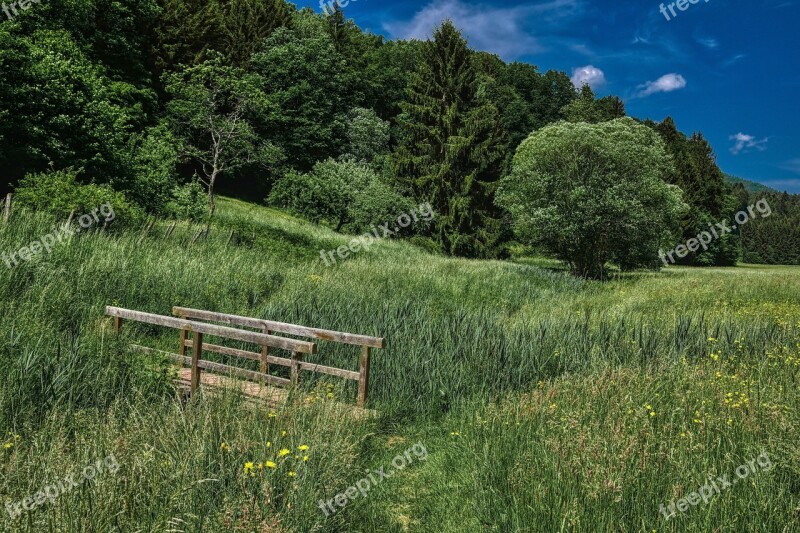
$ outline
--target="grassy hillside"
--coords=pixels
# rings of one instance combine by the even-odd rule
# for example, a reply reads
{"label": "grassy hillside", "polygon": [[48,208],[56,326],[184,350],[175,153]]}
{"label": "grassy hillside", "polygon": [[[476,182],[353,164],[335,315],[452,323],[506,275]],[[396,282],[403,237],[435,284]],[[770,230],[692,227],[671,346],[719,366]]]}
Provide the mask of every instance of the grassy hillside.
{"label": "grassy hillside", "polygon": [[[797,530],[800,499],[800,467],[797,381],[800,363],[800,268],[748,266],[710,269],[670,268],[663,272],[622,275],[607,284],[576,280],[546,265],[472,261],[433,256],[405,242],[383,242],[327,268],[318,253],[347,243],[350,238],[271,210],[232,200],[220,200],[218,225],[207,239],[190,246],[192,233],[182,227],[166,240],[161,226],[142,240],[138,232],[80,235],[36,260],[0,272],[0,432],[8,436],[1,451],[0,496],[8,511],[16,503],[106,457],[117,465],[13,520],[6,511],[0,518],[2,531],[617,531]],[[357,421],[334,408],[331,400],[352,402],[356,392],[339,381],[304,375],[307,400],[274,411],[246,408],[236,394],[215,397],[200,395],[184,405],[171,386],[169,364],[127,350],[131,341],[175,351],[177,332],[127,324],[118,339],[102,313],[107,303],[166,315],[175,304],[386,337],[388,347],[373,354],[370,407],[381,411],[377,419]],[[666,521],[659,508],[700,488],[709,475],[735,477],[736,467],[754,460],[746,479]],[[53,219],[20,213],[0,231],[0,250],[13,251],[51,230]],[[327,517],[318,506],[382,467],[391,472],[394,457],[405,454],[408,465]],[[323,344],[311,360],[356,369],[355,350]]]}

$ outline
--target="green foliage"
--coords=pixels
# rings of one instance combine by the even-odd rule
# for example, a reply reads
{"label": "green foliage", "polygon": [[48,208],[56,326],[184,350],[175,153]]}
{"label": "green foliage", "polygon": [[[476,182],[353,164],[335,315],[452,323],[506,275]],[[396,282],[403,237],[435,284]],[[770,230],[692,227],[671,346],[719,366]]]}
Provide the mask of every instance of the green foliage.
{"label": "green foliage", "polygon": [[596,100],[593,92],[589,85],[584,85],[579,92],[579,96],[574,100],[562,108],[562,113],[566,121],[573,122],[578,122],[597,123],[625,117],[624,104],[618,97],[606,97],[600,100]]}
{"label": "green foliage", "polygon": [[343,230],[355,233],[367,230],[371,225],[387,222],[408,211],[413,207],[411,200],[400,195],[389,186],[381,182],[375,172],[366,165],[351,160],[339,161],[329,159],[314,166],[313,170],[306,174],[292,172],[277,183],[270,195],[269,202],[274,205],[287,208],[292,212],[317,223],[324,222],[338,230]]}
{"label": "green foliage", "polygon": [[316,161],[341,154],[346,112],[351,109],[354,96],[348,80],[346,64],[321,22],[305,13],[298,16],[292,29],[280,28],[264,41],[261,50],[253,56],[250,63],[252,71],[258,74],[263,92],[268,95],[271,106],[264,118],[265,126],[259,129],[260,135],[285,151],[288,160],[297,168],[308,171]]}
{"label": "green foliage", "polygon": [[169,118],[176,136],[181,142],[181,152],[201,167],[209,198],[209,216],[213,216],[215,187],[218,177],[224,173],[230,174],[247,164],[256,163],[268,166],[275,162],[280,153],[258,136],[253,125],[256,116],[270,113],[270,105],[260,88],[261,81],[257,76],[226,64],[221,56],[213,53],[211,58],[199,64],[165,76],[166,89],[172,98],[167,107]]}
{"label": "green foliage", "polygon": [[178,142],[166,123],[162,123],[139,134],[132,135],[129,142],[130,173],[123,177],[111,180],[111,184],[114,188],[123,192],[132,201],[151,213],[165,215],[167,203],[172,199],[172,191],[180,180],[178,169],[179,159]]}
{"label": "green foliage", "polygon": [[354,108],[348,114],[345,127],[346,143],[343,149],[343,158],[352,158],[367,163],[371,163],[379,157],[388,153],[388,146],[390,138],[388,123],[380,119],[372,109]]}
{"label": "green foliage", "polygon": [[670,227],[684,208],[679,188],[664,183],[664,178],[671,170],[671,162],[658,135],[627,117],[594,125],[583,123],[560,123],[546,127],[532,134],[518,149],[511,175],[503,180],[497,201],[511,213],[517,235],[525,242],[543,246],[569,265],[573,274],[588,278],[604,278],[608,262],[626,269],[657,266],[659,247],[670,242]]}
{"label": "green foliage", "polygon": [[765,201],[770,208],[770,214],[767,218],[758,214],[740,227],[744,261],[750,263],[779,264],[800,264],[800,195],[791,195],[786,193],[768,192],[758,192],[746,200],[746,205],[753,205],[761,201]]}
{"label": "green foliage", "polygon": [[244,65],[261,44],[262,40],[269,36],[272,32],[281,27],[288,27],[291,23],[294,7],[283,0],[230,0],[223,3],[222,18],[222,40],[220,48],[232,62],[238,65]]}
{"label": "green foliage", "polygon": [[296,8],[283,0],[163,0],[156,32],[156,65],[160,72],[177,70],[180,65],[189,66],[201,63],[212,56],[211,51],[222,53],[231,64],[242,67],[260,45],[262,40],[270,35],[275,29],[291,25],[292,14]]}
{"label": "green foliage", "polygon": [[15,191],[15,199],[19,204],[35,210],[54,214],[61,218],[67,218],[71,213],[77,216],[89,213],[105,204],[109,204],[114,210],[116,223],[136,224],[142,220],[143,214],[139,207],[129,202],[123,194],[113,190],[109,185],[82,185],[77,182],[78,173],[71,169],[26,175],[21,181]]}
{"label": "green foliage", "polygon": [[[696,133],[688,138],[682,133],[678,131],[672,118],[668,117],[658,125],[650,121],[644,122],[659,133],[673,159],[673,168],[665,178],[668,183],[676,185],[684,192],[684,197],[690,208],[681,219],[681,223],[684,241],[695,237],[699,233],[706,230],[710,222],[717,222],[730,217],[734,214],[730,187],[726,184],[724,175],[717,165],[712,148],[702,134]],[[715,239],[710,245],[707,251],[690,252],[688,256],[679,260],[682,264],[711,265],[727,265],[736,260],[739,237],[737,233],[728,235],[723,239]]]}
{"label": "green foliage", "polygon": [[0,30],[0,40],[3,44],[0,60],[4,73],[0,86],[0,116],[14,117],[0,123],[0,138],[5,139],[0,162],[10,178],[17,179],[26,173],[42,171],[51,164],[57,168],[84,168],[87,179],[107,182],[111,177],[127,172],[124,163],[126,143],[132,116],[128,109],[118,103],[119,87],[106,76],[103,67],[93,61],[66,30],[40,30],[27,37],[15,37],[2,26]]}
{"label": "green foliage", "polygon": [[199,181],[194,180],[183,185],[174,187],[171,193],[171,198],[167,203],[165,207],[165,214],[170,217],[181,219],[196,221],[200,221],[204,219],[206,215],[205,198],[205,192]]}
{"label": "green foliage", "polygon": [[431,227],[430,234],[448,254],[473,257],[490,257],[496,255],[501,232],[493,202],[493,184],[500,176],[505,138],[497,121],[497,109],[479,94],[479,79],[465,40],[451,22],[447,21],[434,31],[434,39],[424,44],[417,69],[412,75],[406,102],[401,105],[403,112],[397,119],[402,130],[401,142],[394,155],[398,179],[411,190],[413,197],[430,202],[437,216]]}

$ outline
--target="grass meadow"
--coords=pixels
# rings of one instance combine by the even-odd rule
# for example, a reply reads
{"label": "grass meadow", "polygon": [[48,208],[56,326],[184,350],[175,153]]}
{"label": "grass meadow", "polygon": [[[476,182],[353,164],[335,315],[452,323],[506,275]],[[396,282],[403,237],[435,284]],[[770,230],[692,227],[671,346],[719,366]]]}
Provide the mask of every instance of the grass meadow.
{"label": "grass meadow", "polygon": [[[735,268],[670,268],[661,272],[622,274],[605,283],[573,279],[549,261],[492,262],[439,257],[405,242],[385,241],[327,268],[318,253],[347,243],[350,238],[253,204],[223,198],[212,235],[191,245],[192,231],[182,225],[167,239],[164,222],[144,237],[138,230],[84,234],[10,270],[0,263],[0,481],[0,531],[470,532],[558,531],[800,531],[800,392],[800,268],[743,265]],[[337,404],[354,402],[356,384],[307,373],[294,401],[276,408],[249,406],[238,393],[199,394],[186,403],[173,384],[174,369],[166,361],[129,350],[132,342],[176,352],[177,331],[127,323],[118,337],[103,312],[105,304],[169,315],[174,304],[387,338],[387,348],[373,351],[369,406],[380,414],[359,420]],[[427,454],[328,517],[318,507],[416,443],[424,444]],[[8,507],[112,454],[120,466],[12,519]],[[53,229],[53,218],[20,211],[0,231],[0,251],[14,251]],[[728,488],[668,519],[660,509],[722,475],[734,481],[736,468],[760,456],[770,459]],[[357,348],[322,343],[311,361],[357,369]]]}

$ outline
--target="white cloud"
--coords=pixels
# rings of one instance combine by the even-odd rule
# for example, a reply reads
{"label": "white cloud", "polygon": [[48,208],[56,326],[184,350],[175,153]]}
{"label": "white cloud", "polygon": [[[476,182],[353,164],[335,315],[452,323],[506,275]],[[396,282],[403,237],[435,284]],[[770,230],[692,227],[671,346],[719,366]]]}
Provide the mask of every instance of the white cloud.
{"label": "white cloud", "polygon": [[664,75],[655,81],[649,81],[637,87],[639,91],[637,94],[638,97],[646,97],[658,93],[665,92],[670,92],[682,89],[687,85],[685,78],[679,74],[673,73]]}
{"label": "white cloud", "polygon": [[525,54],[541,52],[545,49],[532,34],[531,22],[540,23],[549,29],[566,19],[572,18],[581,8],[582,0],[553,0],[535,5],[527,4],[506,8],[489,6],[460,0],[434,0],[407,21],[391,21],[383,24],[384,29],[394,38],[426,40],[432,36],[433,29],[449,18],[467,36],[471,48],[490,51],[506,59],[514,59]]}
{"label": "white cloud", "polygon": [[698,43],[708,48],[713,49],[717,48],[719,46],[719,42],[713,38],[703,38],[699,37],[695,39]]}
{"label": "white cloud", "polygon": [[723,63],[723,66],[727,67],[732,65],[739,61],[740,60],[746,57],[744,54],[738,54]]}
{"label": "white cloud", "polygon": [[739,132],[735,135],[732,135],[728,138],[735,141],[734,146],[729,150],[735,155],[736,155],[744,151],[745,153],[752,149],[756,149],[760,151],[763,151],[767,149],[766,144],[768,142],[768,138],[758,140],[753,136]]}
{"label": "white cloud", "polygon": [[574,68],[571,80],[575,87],[580,88],[585,84],[587,84],[594,89],[598,87],[603,86],[606,82],[605,74],[602,70],[592,65]]}

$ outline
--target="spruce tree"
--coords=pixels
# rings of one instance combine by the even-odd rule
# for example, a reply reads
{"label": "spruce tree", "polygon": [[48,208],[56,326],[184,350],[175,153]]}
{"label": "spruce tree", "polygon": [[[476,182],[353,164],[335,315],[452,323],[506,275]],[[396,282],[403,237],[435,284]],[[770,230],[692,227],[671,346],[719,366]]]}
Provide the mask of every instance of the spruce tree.
{"label": "spruce tree", "polygon": [[478,78],[467,43],[449,19],[434,31],[434,39],[423,46],[417,69],[411,77],[406,100],[401,106],[403,113],[397,118],[402,132],[395,158],[398,177],[418,199],[429,201],[436,213],[430,234],[447,254],[474,257],[489,257],[496,254],[502,227],[493,206],[495,183],[500,177],[504,140],[496,108],[479,96]]}

